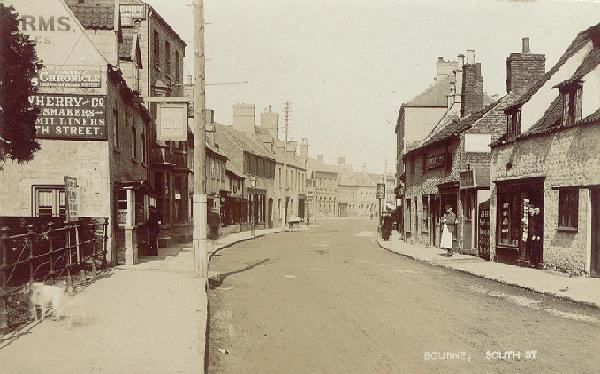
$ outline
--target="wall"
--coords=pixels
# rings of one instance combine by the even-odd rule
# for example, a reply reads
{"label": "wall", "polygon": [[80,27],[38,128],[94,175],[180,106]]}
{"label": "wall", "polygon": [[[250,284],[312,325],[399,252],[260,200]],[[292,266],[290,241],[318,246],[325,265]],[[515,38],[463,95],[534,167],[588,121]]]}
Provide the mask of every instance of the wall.
{"label": "wall", "polygon": [[[600,136],[600,127],[591,125],[571,128],[542,137],[536,137],[494,148],[492,152],[491,181],[509,178],[519,178],[536,175],[545,176],[544,187],[544,263],[550,268],[577,274],[587,274],[586,261],[588,247],[587,238],[589,190],[583,187],[579,189],[578,231],[574,232],[558,231],[558,201],[559,191],[553,187],[600,185],[600,145],[597,140]],[[495,251],[496,235],[497,189],[494,182],[491,187],[491,236],[490,241],[492,256]],[[508,173],[505,165],[510,162],[514,165]]]}
{"label": "wall", "polygon": [[416,107],[405,107],[404,110],[405,111],[403,124],[404,126],[404,148],[406,152],[413,146],[415,142],[419,142],[423,141],[447,111],[447,107],[436,107],[432,108]]}

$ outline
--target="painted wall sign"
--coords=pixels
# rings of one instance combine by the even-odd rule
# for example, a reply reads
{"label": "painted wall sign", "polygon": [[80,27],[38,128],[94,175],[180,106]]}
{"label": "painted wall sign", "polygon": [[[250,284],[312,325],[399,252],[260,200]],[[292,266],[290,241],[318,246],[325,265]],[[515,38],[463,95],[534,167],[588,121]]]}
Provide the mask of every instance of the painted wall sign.
{"label": "painted wall sign", "polygon": [[58,67],[49,66],[42,69],[33,80],[34,85],[41,87],[79,88],[100,88],[102,75],[100,70],[90,70],[84,67],[70,66]]}
{"label": "painted wall sign", "polygon": [[65,190],[65,194],[66,210],[65,208],[66,216],[66,221],[69,222],[78,221],[78,212],[79,200],[77,188],[77,179],[72,177],[64,176]]}
{"label": "painted wall sign", "polygon": [[122,18],[145,19],[146,17],[145,4],[119,4],[119,10]]}
{"label": "painted wall sign", "polygon": [[105,98],[100,96],[57,94],[41,94],[34,95],[29,98],[30,103],[40,108],[41,112],[36,122],[36,137],[45,139],[94,140],[107,140],[106,121]]}
{"label": "painted wall sign", "polygon": [[436,155],[428,156],[426,159],[425,166],[425,170],[436,169],[434,168],[443,167],[445,164],[445,155],[441,154],[442,155]]}

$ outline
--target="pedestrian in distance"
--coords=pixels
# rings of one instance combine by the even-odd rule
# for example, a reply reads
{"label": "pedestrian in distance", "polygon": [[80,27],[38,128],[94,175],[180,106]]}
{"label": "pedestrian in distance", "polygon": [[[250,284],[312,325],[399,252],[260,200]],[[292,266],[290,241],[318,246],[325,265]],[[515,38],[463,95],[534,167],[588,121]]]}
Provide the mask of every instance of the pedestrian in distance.
{"label": "pedestrian in distance", "polygon": [[158,236],[160,229],[158,212],[155,206],[150,206],[149,210],[148,223],[147,221],[149,242],[148,247],[148,251],[147,256],[158,256]]}
{"label": "pedestrian in distance", "polygon": [[445,213],[441,220],[442,226],[442,230],[440,243],[440,247],[447,250],[447,256],[452,256],[453,254],[452,250],[453,244],[453,235],[455,231],[455,226],[457,222],[456,215],[453,211],[451,205],[445,205]]}

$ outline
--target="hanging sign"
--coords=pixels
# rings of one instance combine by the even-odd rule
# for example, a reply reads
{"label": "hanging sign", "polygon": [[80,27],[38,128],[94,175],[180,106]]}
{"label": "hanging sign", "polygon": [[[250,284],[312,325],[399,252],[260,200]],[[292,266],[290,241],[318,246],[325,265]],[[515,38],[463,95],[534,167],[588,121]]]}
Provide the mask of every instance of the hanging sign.
{"label": "hanging sign", "polygon": [[69,222],[78,221],[78,208],[79,204],[77,186],[77,179],[72,177],[64,176],[65,192],[65,205],[66,221]]}
{"label": "hanging sign", "polygon": [[157,110],[158,114],[157,119],[158,124],[157,129],[157,141],[187,141],[187,103],[163,102],[165,103],[157,103]]}

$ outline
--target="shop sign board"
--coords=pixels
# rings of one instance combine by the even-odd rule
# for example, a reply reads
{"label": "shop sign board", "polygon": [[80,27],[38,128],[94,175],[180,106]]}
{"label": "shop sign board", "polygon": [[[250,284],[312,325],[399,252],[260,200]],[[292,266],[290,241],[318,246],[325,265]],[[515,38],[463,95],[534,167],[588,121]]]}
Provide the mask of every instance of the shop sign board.
{"label": "shop sign board", "polygon": [[133,26],[134,20],[142,20],[146,18],[146,4],[119,4],[119,10],[121,18],[121,22],[122,26]]}
{"label": "shop sign board", "polygon": [[29,103],[40,108],[40,113],[35,124],[37,138],[44,139],[87,140],[107,140],[106,122],[105,97],[101,96],[69,94],[37,94],[29,97]]}
{"label": "shop sign board", "polygon": [[83,66],[46,66],[41,69],[33,80],[33,84],[41,88],[46,88],[50,87],[55,88],[100,88],[102,83],[102,75],[100,70]]}
{"label": "shop sign board", "polygon": [[79,203],[77,187],[77,179],[72,177],[64,176],[65,192],[65,202],[66,221],[69,222],[78,221],[78,209]]}
{"label": "shop sign board", "polygon": [[167,102],[162,103],[157,103],[158,114],[157,139],[159,141],[187,141],[187,103]]}
{"label": "shop sign board", "polygon": [[445,157],[444,153],[439,155],[435,155],[429,156],[426,159],[425,166],[425,170],[435,169],[436,168],[443,167],[445,164]]}
{"label": "shop sign board", "polygon": [[385,198],[385,184],[383,183],[378,183],[377,186],[376,194],[376,198],[379,200],[381,200]]}

